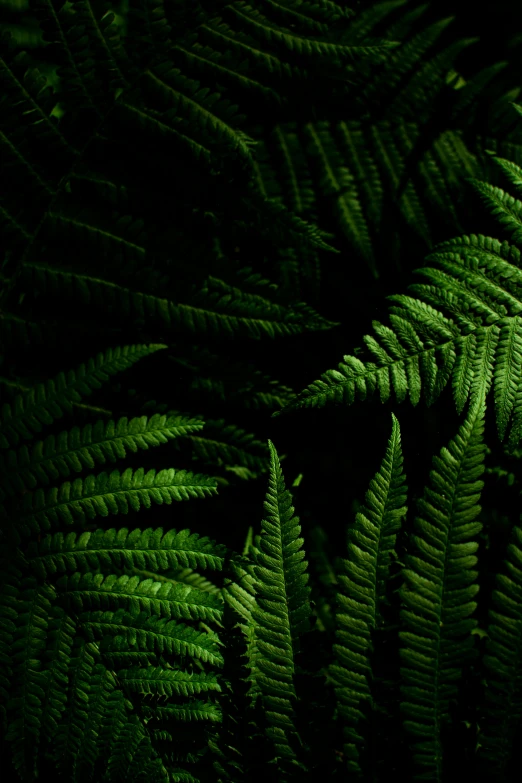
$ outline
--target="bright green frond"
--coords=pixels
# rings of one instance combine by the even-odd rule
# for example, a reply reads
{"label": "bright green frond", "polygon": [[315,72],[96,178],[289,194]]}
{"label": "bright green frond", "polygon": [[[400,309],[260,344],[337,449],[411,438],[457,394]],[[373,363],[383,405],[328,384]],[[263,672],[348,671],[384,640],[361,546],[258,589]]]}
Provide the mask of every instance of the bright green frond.
{"label": "bright green frond", "polygon": [[295,669],[295,655],[299,650],[299,637],[309,629],[310,608],[307,566],[300,536],[301,529],[293,509],[291,496],[285,485],[276,449],[269,440],[271,458],[269,484],[264,506],[267,515],[262,522],[262,529],[253,569],[256,603],[251,613],[254,622],[256,683],[260,691],[269,726],[268,733],[275,745],[276,755],[288,759],[295,758],[294,742],[297,738],[293,715],[294,711],[295,687],[293,678]]}
{"label": "bright green frond", "polygon": [[115,422],[99,420],[94,424],[87,424],[82,428],[74,427],[69,431],[63,431],[56,436],[50,435],[43,441],[37,441],[30,450],[25,444],[16,451],[9,452],[6,457],[0,454],[0,469],[3,473],[2,486],[9,494],[35,488],[39,484],[48,485],[52,480],[70,476],[72,472],[80,472],[86,468],[92,469],[98,464],[105,464],[125,457],[128,450],[135,453],[140,449],[144,450],[204,428],[204,421],[179,415],[169,416],[156,414],[148,418],[144,416],[131,419],[124,417]]}
{"label": "bright green frond", "polygon": [[106,567],[147,569],[156,572],[179,568],[196,568],[222,570],[226,548],[205,537],[201,537],[185,529],[178,532],[172,529],[165,533],[162,528],[129,531],[125,528],[116,529],[111,528],[92,531],[61,533],[43,536],[39,543],[33,539],[28,543],[26,557],[35,573],[43,579],[54,573],[62,573],[69,570],[86,572]]}
{"label": "bright green frond", "polygon": [[385,588],[389,572],[390,558],[401,522],[406,513],[406,491],[399,423],[393,415],[391,434],[384,459],[366,494],[365,505],[357,514],[354,525],[350,525],[347,532],[348,558],[340,560],[340,569],[337,576],[338,582],[336,621],[336,643],[333,648],[337,661],[329,667],[329,677],[336,690],[339,714],[343,724],[345,740],[344,751],[350,773],[355,777],[360,777],[362,773],[359,761],[359,749],[363,739],[360,723],[363,718],[360,702],[371,699],[370,681],[372,676],[369,657],[373,648],[372,633],[380,627],[382,606],[385,599]]}
{"label": "bright green frond", "polygon": [[[427,258],[431,264],[416,271],[427,281],[410,285],[413,296],[391,295],[390,327],[378,322],[373,323],[375,335],[364,337],[367,360],[358,352],[357,356],[344,356],[337,370],[329,370],[298,395],[286,408],[319,407],[333,403],[351,404],[378,391],[382,402],[386,402],[394,395],[399,403],[408,397],[414,405],[423,397],[431,405],[451,379],[457,411],[461,412],[469,401],[471,407],[493,388],[498,431],[502,440],[509,431],[509,446],[516,447],[522,434],[522,377],[521,372],[522,346],[522,275],[520,271],[520,249],[489,237],[470,235],[442,242]],[[503,222],[517,232],[522,213],[522,203],[501,190],[485,183],[474,184]],[[501,164],[513,181],[520,177],[518,166]]]}
{"label": "bright green frond", "polygon": [[91,608],[108,611],[115,606],[126,606],[130,612],[145,611],[149,613],[175,619],[214,621],[219,622],[222,614],[222,601],[219,597],[186,585],[169,583],[152,579],[141,579],[137,576],[122,576],[87,573],[83,574],[77,572],[69,576],[63,576],[57,581],[57,585],[62,592],[62,599],[67,606],[77,611],[85,611]]}
{"label": "bright green frond", "polygon": [[193,498],[201,498],[215,493],[217,486],[215,479],[183,470],[166,469],[160,471],[128,468],[124,471],[114,470],[109,474],[105,472],[61,484],[48,490],[41,489],[23,496],[19,515],[15,522],[15,529],[22,535],[27,535],[30,531],[38,533],[42,530],[48,530],[61,524],[70,525],[110,514],[127,514],[129,510],[138,511],[141,507],[150,508],[153,503],[160,505]]}
{"label": "bright green frond", "polygon": [[455,438],[434,458],[430,481],[419,503],[413,538],[415,552],[407,553],[403,575],[405,580],[401,589],[403,629],[399,633],[401,641],[402,709],[405,729],[413,736],[413,760],[418,779],[442,780],[442,755],[441,730],[458,695],[458,684],[465,664],[476,657],[472,632],[478,622],[471,617],[477,605],[474,599],[479,589],[476,569],[478,543],[476,539],[483,525],[477,519],[480,509],[478,503],[483,485],[481,478],[484,468],[485,447],[483,441],[485,404],[482,399],[472,408]]}
{"label": "bright green frond", "polygon": [[216,666],[223,666],[223,657],[218,648],[219,639],[216,633],[211,631],[202,632],[181,623],[154,615],[150,617],[147,612],[142,612],[138,615],[129,613],[122,609],[115,611],[92,611],[81,614],[79,620],[92,642],[96,639],[107,639],[111,636],[123,636],[130,650],[143,650],[180,658],[192,657]]}

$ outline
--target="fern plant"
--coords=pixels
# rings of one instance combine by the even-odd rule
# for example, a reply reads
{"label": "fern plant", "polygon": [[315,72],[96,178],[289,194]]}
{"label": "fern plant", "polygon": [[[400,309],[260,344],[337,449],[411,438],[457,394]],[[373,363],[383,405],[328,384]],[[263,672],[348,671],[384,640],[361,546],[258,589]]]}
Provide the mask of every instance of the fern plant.
{"label": "fern plant", "polygon": [[[376,322],[376,337],[366,338],[370,361],[353,355],[292,402],[288,363],[330,347],[322,338],[335,324],[322,308],[320,274],[349,270],[355,298],[361,290],[339,251],[341,235],[377,276],[405,242],[432,245],[434,215],[458,230],[465,206],[462,171],[519,242],[521,204],[483,176],[485,148],[498,151],[518,143],[503,115],[507,97],[497,94],[491,124],[479,125],[479,96],[503,68],[499,63],[463,80],[456,58],[472,41],[450,39],[449,19],[424,21],[425,6],[395,1],[352,10],[330,0],[238,1],[132,0],[117,6],[104,0],[29,0],[28,17],[34,36],[17,28],[0,46],[2,180],[0,214],[4,237],[0,292],[4,405],[0,417],[1,558],[0,705],[4,742],[18,780],[54,775],[79,781],[309,781],[318,779],[403,780],[515,779],[521,722],[519,641],[521,532],[508,518],[503,535],[493,525],[487,492],[503,468],[490,465],[484,487],[484,414],[492,386],[500,437],[508,436],[512,469],[521,426],[518,248],[477,234],[445,242],[436,249],[411,297],[394,297],[389,327]],[[460,429],[434,459],[428,484],[406,489],[399,424],[395,416],[383,461],[351,523],[349,500],[364,464],[342,474],[306,432],[314,462],[293,482],[344,500],[333,516],[303,502],[303,526],[297,517],[263,413],[278,407],[314,407],[380,392],[381,400],[434,401],[452,378]],[[155,520],[158,507],[193,498],[208,498],[199,522],[227,544]],[[213,475],[147,467],[145,450],[160,445],[183,464],[194,463]],[[250,514],[263,472],[269,474],[264,519],[256,535]],[[97,352],[97,358],[49,381],[67,353],[79,357]],[[147,371],[120,385],[115,375],[148,354]],[[520,188],[522,168],[497,154],[499,172]],[[328,556],[329,536],[346,527],[346,548]],[[81,400],[110,379],[112,393],[88,406]],[[126,528],[109,527],[98,519],[125,513]],[[404,436],[407,476],[414,474],[412,442]],[[149,526],[135,528],[133,514],[146,507]],[[250,526],[242,556],[230,544]],[[377,454],[379,436],[363,438]],[[286,378],[272,379],[272,361]]]}
{"label": "fern plant", "polygon": [[[322,669],[323,692],[333,689],[336,707],[330,714],[306,712],[306,664],[311,652],[306,637],[325,634],[318,626],[316,606],[311,604],[303,540],[273,445],[265,508],[269,515],[262,523],[260,535],[247,540],[243,556],[232,561],[234,576],[226,581],[223,594],[230,614],[229,626],[236,622],[243,638],[248,687],[241,702],[240,670],[235,672],[235,700],[211,748],[220,756],[215,765],[219,781],[248,780],[263,761],[270,780],[306,780],[322,774],[365,780],[387,779],[391,764],[404,779],[442,781],[451,778],[447,734],[460,697],[463,679],[481,667],[480,703],[476,715],[464,704],[468,727],[464,744],[471,772],[486,780],[505,773],[520,715],[518,704],[518,680],[509,679],[520,664],[512,647],[517,631],[508,619],[515,605],[516,582],[501,573],[507,567],[516,581],[519,531],[515,528],[505,564],[498,576],[487,631],[480,628],[476,617],[478,585],[477,553],[482,525],[479,518],[486,448],[483,441],[485,398],[470,409],[453,440],[434,457],[430,479],[416,505],[416,514],[409,531],[400,523],[406,515],[406,490],[399,424],[395,417],[384,460],[369,487],[365,504],[347,530],[347,556],[337,558],[335,568],[338,587],[331,664]],[[328,720],[325,734],[331,738],[343,729],[343,750],[318,761],[319,747],[308,745],[305,737],[319,737],[319,720]],[[412,751],[411,762],[400,763],[395,752],[386,749],[381,737],[396,733],[400,723]],[[384,648],[391,639],[398,646],[401,662],[394,681],[388,678]],[[396,550],[399,539],[408,542],[404,562],[399,562]],[[488,637],[487,652],[480,658],[477,640],[482,633]],[[391,590],[395,577],[402,579],[399,590]],[[227,643],[228,654],[238,656],[233,643]],[[497,716],[506,715],[503,729]]]}
{"label": "fern plant", "polygon": [[[97,466],[119,461],[128,451],[142,450],[204,427],[202,421],[181,415],[160,415],[89,424],[37,439],[39,433],[64,415],[111,376],[165,346],[138,345],[109,350],[75,369],[16,397],[14,405],[4,405],[1,422],[2,494],[2,720],[15,768],[22,779],[32,779],[39,774],[41,757],[53,762],[61,773],[79,781],[97,770],[111,780],[135,778],[143,769],[154,779],[183,780],[185,773],[176,767],[183,753],[162,754],[161,747],[169,732],[160,726],[167,720],[219,721],[219,707],[201,697],[219,689],[216,673],[223,661],[217,634],[210,626],[221,620],[222,604],[218,589],[198,575],[196,569],[222,569],[224,549],[186,530],[92,528],[93,520],[165,503],[206,497],[217,491],[215,479],[181,470],[116,469],[56,483]],[[175,704],[144,706],[141,713],[133,694],[176,697]],[[174,657],[178,665],[160,663]],[[136,766],[129,770],[130,757]]]}
{"label": "fern plant", "polygon": [[[373,359],[365,362],[358,356],[345,356],[337,370],[329,371],[298,396],[288,407],[320,406],[333,401],[349,403],[378,391],[384,403],[394,394],[399,403],[408,398],[415,406],[423,396],[428,404],[433,403],[451,379],[456,408],[460,413],[469,401],[471,406],[493,387],[498,434],[502,440],[509,430],[509,445],[517,446],[521,436],[520,321],[519,280],[520,253],[519,248],[521,202],[503,190],[484,182],[474,181],[474,187],[513,238],[515,245],[481,235],[470,235],[442,242],[428,258],[433,264],[417,271],[428,282],[412,284],[409,289],[417,296],[391,295],[390,326],[374,321],[375,336],[365,337],[365,347]],[[511,161],[494,159],[516,188],[522,181],[522,169]]]}

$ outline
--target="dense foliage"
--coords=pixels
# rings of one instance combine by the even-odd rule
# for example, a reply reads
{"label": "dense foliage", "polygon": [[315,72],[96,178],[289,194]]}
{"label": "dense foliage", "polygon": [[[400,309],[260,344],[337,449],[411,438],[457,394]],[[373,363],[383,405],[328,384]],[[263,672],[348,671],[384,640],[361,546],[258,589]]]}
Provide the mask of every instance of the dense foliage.
{"label": "dense foliage", "polygon": [[522,725],[522,528],[519,523],[520,459],[522,452],[522,140],[516,60],[522,32],[520,13],[499,46],[496,34],[509,13],[501,3],[482,17],[449,16],[441,3],[304,0],[0,0],[0,223],[2,234],[0,285],[0,708],[2,752],[14,780],[210,782],[352,780],[516,780]]}

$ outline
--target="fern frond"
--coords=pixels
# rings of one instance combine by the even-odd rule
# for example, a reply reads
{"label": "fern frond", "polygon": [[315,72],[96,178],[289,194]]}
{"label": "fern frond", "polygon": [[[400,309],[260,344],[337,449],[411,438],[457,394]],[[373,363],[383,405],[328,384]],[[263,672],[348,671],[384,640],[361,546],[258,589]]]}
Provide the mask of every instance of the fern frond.
{"label": "fern frond", "polygon": [[227,424],[223,418],[219,420],[206,420],[202,433],[195,435],[189,435],[188,439],[193,447],[193,458],[204,463],[221,466],[225,466],[227,470],[233,470],[235,465],[246,468],[256,475],[267,471],[269,464],[269,453],[265,443],[258,440],[255,436],[232,424]]}
{"label": "fern frond", "polygon": [[149,70],[145,71],[148,86],[153,93],[162,97],[165,108],[164,116],[168,119],[174,119],[177,126],[190,132],[191,136],[198,139],[211,149],[219,144],[221,148],[229,148],[248,164],[251,165],[252,151],[255,141],[242,132],[238,132],[233,126],[241,121],[236,114],[236,107],[225,100],[218,100],[215,93],[207,97],[210,89],[201,87],[198,83],[183,76],[179,70],[173,68],[171,62],[168,60],[160,64],[156,64],[153,71]]}
{"label": "fern frond", "polygon": [[[110,781],[123,781],[128,779],[134,760],[138,754],[140,747],[149,746],[147,755],[155,755],[150,743],[146,730],[138,715],[132,714],[127,717],[125,722],[118,727],[110,758],[107,765],[107,775]],[[166,770],[160,778],[166,783],[170,779]],[[160,765],[160,771],[164,765]]]}
{"label": "fern frond", "polygon": [[54,735],[49,754],[61,771],[69,771],[80,750],[85,723],[88,718],[87,706],[91,692],[91,682],[94,672],[103,676],[100,667],[100,657],[97,647],[77,636],[74,641],[71,657],[69,663],[69,685],[67,703],[63,718],[58,729]]}
{"label": "fern frond", "polygon": [[338,583],[336,621],[336,642],[333,647],[337,662],[329,666],[328,674],[336,689],[339,714],[343,722],[345,739],[344,752],[350,774],[361,777],[358,746],[363,742],[360,723],[364,717],[360,702],[372,699],[370,683],[371,673],[369,656],[373,649],[372,633],[382,624],[381,614],[389,572],[390,558],[401,522],[406,513],[406,491],[399,423],[392,415],[392,430],[384,459],[378,472],[372,480],[366,495],[366,505],[358,512],[354,525],[349,527],[347,534],[349,557],[340,561],[340,569],[337,575]]}
{"label": "fern frond", "polygon": [[74,570],[86,572],[104,567],[147,569],[156,573],[179,567],[222,570],[225,554],[224,547],[216,544],[206,537],[201,537],[185,529],[178,532],[173,529],[164,533],[162,528],[134,529],[130,531],[126,528],[115,529],[111,528],[84,532],[80,534],[73,531],[65,535],[61,532],[43,536],[39,542],[32,539],[28,542],[26,553],[27,561],[42,580],[53,574]]}
{"label": "fern frond", "polygon": [[4,404],[0,413],[0,448],[8,448],[19,443],[20,439],[30,439],[34,433],[40,432],[44,424],[49,424],[71,410],[72,404],[89,395],[111,376],[131,366],[142,358],[167,346],[153,344],[126,346],[120,348],[110,349],[67,373],[59,373],[56,378],[36,387],[23,395],[19,395],[12,406]]}
{"label": "fern frond", "polygon": [[402,602],[401,619],[407,629],[399,631],[401,642],[402,709],[405,729],[413,735],[413,760],[419,777],[442,780],[443,749],[441,743],[441,728],[449,717],[449,709],[458,696],[458,680],[462,677],[463,666],[477,656],[471,631],[477,626],[477,620],[471,617],[476,608],[475,597],[478,591],[476,564],[477,536],[483,526],[477,519],[480,509],[478,503],[483,485],[481,478],[484,468],[485,447],[483,441],[485,405],[483,399],[473,407],[453,440],[434,458],[430,481],[419,504],[414,537],[415,553],[407,553],[403,574],[405,581],[400,592]]}
{"label": "fern frond", "polygon": [[44,655],[44,664],[47,677],[47,689],[43,703],[43,714],[42,723],[47,743],[51,743],[60,723],[66,707],[67,697],[67,688],[69,681],[69,674],[68,663],[70,659],[77,627],[76,620],[68,615],[62,608],[55,604],[49,620],[46,649]]}
{"label": "fern frond", "polygon": [[143,416],[129,420],[125,416],[116,422],[99,420],[94,425],[86,424],[83,428],[75,427],[56,436],[50,435],[43,441],[37,441],[30,451],[25,445],[5,456],[0,455],[0,469],[3,473],[2,487],[9,494],[35,488],[37,484],[47,484],[60,477],[67,477],[75,472],[126,457],[127,449],[135,453],[140,449],[144,450],[203,428],[203,421],[179,415],[168,416],[156,414],[149,418]]}
{"label": "fern frond", "polygon": [[200,673],[191,673],[175,668],[164,669],[158,667],[134,668],[119,670],[117,677],[125,691],[146,694],[154,694],[162,696],[190,696],[211,691],[221,692],[221,687],[215,674],[206,672]]}
{"label": "fern frond", "polygon": [[511,235],[514,241],[520,245],[522,242],[522,206],[520,201],[498,187],[494,187],[488,183],[473,181],[471,184],[480,194],[492,213],[506,229]]}
{"label": "fern frond", "polygon": [[62,592],[62,599],[67,606],[79,611],[85,611],[90,608],[108,611],[122,603],[132,612],[147,611],[167,618],[193,620],[220,621],[222,610],[222,603],[219,597],[183,584],[171,584],[150,579],[141,579],[137,576],[120,576],[77,572],[69,576],[62,576],[56,584]]}
{"label": "fern frond", "polygon": [[9,723],[5,739],[11,743],[13,764],[21,777],[29,779],[36,776],[38,748],[43,728],[43,705],[48,684],[49,672],[42,667],[42,659],[46,646],[46,638],[48,627],[48,616],[56,596],[53,588],[48,585],[39,585],[34,578],[25,576],[20,582],[15,594],[12,590],[2,596],[2,605],[12,614],[16,614],[17,622],[13,631],[9,652],[13,662],[9,697],[6,707]]}
{"label": "fern frond", "polygon": [[[232,405],[246,409],[259,410],[266,407],[272,409],[277,406],[279,400],[289,400],[293,390],[260,370],[250,363],[233,359],[228,356],[216,354],[205,348],[195,345],[190,347],[190,356],[182,357],[182,346],[176,346],[169,359],[185,371],[192,373],[188,388],[191,398],[209,396],[222,402],[229,401]],[[151,409],[158,410],[156,402],[151,403]]]}
{"label": "fern frond", "polygon": [[62,523],[68,525],[85,523],[85,520],[112,514],[127,514],[129,510],[138,511],[141,507],[150,508],[153,502],[159,504],[204,497],[215,493],[217,488],[216,481],[209,477],[182,470],[166,469],[158,472],[153,469],[146,472],[141,468],[134,471],[130,467],[122,473],[118,470],[88,476],[84,479],[78,478],[47,490],[40,489],[24,495],[20,507],[20,514],[16,522],[16,528],[24,536],[30,532],[37,533]]}
{"label": "fern frond", "polygon": [[211,631],[202,632],[183,624],[157,616],[150,616],[144,611],[138,615],[129,613],[122,609],[115,611],[90,611],[79,615],[79,620],[91,641],[112,636],[123,636],[130,650],[155,652],[180,658],[190,657],[219,666],[223,666],[223,657],[218,648],[219,639],[216,633]]}
{"label": "fern frond", "polygon": [[303,56],[325,57],[335,62],[339,60],[352,60],[366,56],[379,56],[386,50],[398,46],[397,42],[385,41],[372,45],[341,45],[324,40],[304,38],[294,34],[290,31],[272,26],[263,14],[243,0],[237,0],[226,7],[240,21],[244,29],[250,30],[266,42]]}
{"label": "fern frond", "polygon": [[341,165],[339,154],[335,147],[335,142],[331,137],[326,122],[317,128],[310,123],[305,126],[305,131],[310,143],[310,149],[317,162],[320,171],[319,184],[325,196],[335,199],[335,205],[341,230],[356,247],[363,258],[367,260],[374,275],[376,275],[375,262],[367,223],[362,210],[353,178],[349,170]]}
{"label": "fern frond", "polygon": [[269,484],[265,504],[267,515],[262,523],[262,531],[253,569],[256,603],[251,612],[255,625],[256,650],[255,667],[256,684],[260,691],[269,726],[266,733],[275,745],[276,755],[289,760],[297,757],[292,745],[297,737],[293,716],[296,695],[294,681],[295,655],[299,650],[299,638],[309,627],[310,609],[307,567],[303,552],[298,519],[294,517],[291,496],[286,489],[276,449],[269,440],[271,458]]}
{"label": "fern frond", "polygon": [[[394,11],[404,5],[407,0],[389,0],[386,2],[380,2],[368,8],[362,8],[350,22],[348,33],[344,36],[351,40],[360,40],[371,34],[374,28],[388,17]],[[391,36],[391,40],[396,40],[401,39],[404,35],[398,35],[394,32]]]}
{"label": "fern frond", "polygon": [[501,572],[496,575],[496,585],[492,594],[492,606],[490,610],[484,661],[486,668],[483,692],[484,696],[478,720],[480,726],[477,748],[477,759],[484,780],[493,775],[500,781],[506,780],[507,766],[512,753],[518,725],[522,716],[522,680],[519,649],[519,641],[521,630],[521,621],[518,609],[522,587],[522,529],[514,524]]}
{"label": "fern frond", "polygon": [[209,278],[197,293],[192,296],[190,303],[178,304],[163,298],[131,290],[115,283],[89,276],[32,264],[26,264],[23,272],[27,282],[33,277],[31,284],[43,292],[60,295],[67,290],[85,306],[98,306],[102,309],[109,307],[122,317],[138,319],[147,327],[153,326],[175,332],[202,334],[208,333],[226,336],[244,335],[257,339],[265,336],[274,338],[303,331],[328,329],[336,324],[325,319],[304,304],[287,307],[253,294],[247,294],[217,278]]}
{"label": "fern frond", "polygon": [[172,719],[186,722],[195,721],[209,721],[218,724],[221,720],[221,714],[219,708],[215,703],[198,700],[194,700],[183,705],[156,706],[155,708],[145,707],[142,708],[143,714],[150,719],[154,718],[172,720]]}
{"label": "fern frond", "polygon": [[[338,369],[329,371],[303,391],[287,408],[320,407],[332,402],[352,403],[378,391],[384,403],[394,394],[400,403],[409,394],[412,403],[417,405],[422,393],[428,404],[436,400],[451,378],[457,410],[461,411],[470,399],[472,405],[493,387],[499,436],[503,439],[511,424],[509,442],[511,447],[517,446],[522,430],[522,377],[520,373],[521,346],[522,280],[520,269],[520,251],[507,243],[482,236],[472,235],[442,242],[428,258],[433,265],[417,270],[428,282],[409,286],[415,296],[391,295],[390,327],[374,321],[375,335],[363,338],[371,361],[364,361],[358,356],[345,356]],[[522,203],[491,186],[479,183],[478,187],[516,234],[518,213],[522,216]],[[521,172],[509,165],[510,176],[519,177]]]}
{"label": "fern frond", "polygon": [[[210,593],[215,595],[220,594],[221,590],[219,587],[202,575],[189,568],[184,568],[180,570],[169,570],[166,575],[159,575],[133,567],[133,572],[158,579],[161,581],[169,581],[175,583],[182,583]],[[225,548],[214,544],[214,557]],[[221,563],[218,557],[218,568]]]}
{"label": "fern frond", "polygon": [[262,671],[257,664],[257,660],[260,655],[257,646],[256,623],[253,612],[256,606],[256,579],[254,571],[254,564],[244,555],[242,559],[236,558],[231,560],[230,564],[231,576],[225,578],[222,593],[225,604],[233,610],[235,617],[240,619],[236,626],[242,631],[245,643],[244,657],[250,672],[248,679],[249,684],[248,697],[251,706],[255,707],[258,698],[262,692],[261,683]]}
{"label": "fern frond", "polygon": [[454,17],[448,17],[426,27],[400,46],[395,52],[391,52],[382,69],[376,73],[375,79],[368,86],[368,98],[374,99],[379,97],[379,89],[381,98],[385,87],[392,92],[404,80],[406,75],[414,73],[418,67],[422,57],[425,53],[437,40],[452,21]]}

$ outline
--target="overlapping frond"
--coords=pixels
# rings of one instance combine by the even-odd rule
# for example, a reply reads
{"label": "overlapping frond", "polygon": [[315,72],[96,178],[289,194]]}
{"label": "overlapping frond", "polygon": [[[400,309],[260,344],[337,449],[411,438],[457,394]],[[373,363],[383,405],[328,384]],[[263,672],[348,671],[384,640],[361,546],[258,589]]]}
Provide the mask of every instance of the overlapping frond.
{"label": "overlapping frond", "polygon": [[[219,638],[215,632],[209,631],[203,632],[184,624],[155,615],[151,616],[143,611],[138,614],[126,612],[124,608],[116,611],[89,611],[79,615],[79,621],[92,642],[97,639],[108,640],[112,636],[121,636],[131,651],[145,650],[183,659],[190,657],[219,666],[223,665],[223,657],[218,647]],[[104,653],[108,652],[106,647]]]}
{"label": "overlapping frond", "polygon": [[160,504],[212,495],[216,490],[216,481],[209,477],[184,470],[165,469],[160,471],[128,468],[124,471],[114,470],[109,474],[104,472],[67,482],[47,490],[40,489],[23,495],[16,526],[21,535],[36,534],[61,524],[70,525],[74,523],[82,525],[86,520],[111,514],[127,514],[129,510],[138,511],[141,507],[149,508],[153,503]]}
{"label": "overlapping frond", "polygon": [[30,450],[25,445],[0,457],[0,469],[3,473],[2,488],[9,494],[35,488],[36,484],[45,485],[58,478],[70,476],[74,472],[80,472],[86,468],[92,469],[96,464],[105,464],[125,457],[128,450],[134,453],[201,429],[205,426],[203,421],[179,415],[169,416],[155,414],[149,418],[145,416],[133,418],[129,421],[127,417],[120,418],[117,422],[98,420],[94,425],[88,424],[81,428],[75,427],[68,431],[62,431],[57,436],[51,435],[42,441],[37,441]]}
{"label": "overlapping frond", "polygon": [[156,573],[179,568],[187,569],[191,568],[221,570],[225,553],[223,547],[208,539],[186,530],[164,532],[162,528],[142,530],[138,529],[112,528],[77,533],[71,532],[65,535],[61,532],[43,536],[39,542],[31,539],[26,550],[26,558],[31,567],[40,578],[45,579],[52,574],[75,570],[85,572],[98,570],[103,567],[116,568],[144,569]]}
{"label": "overlapping frond", "polygon": [[[330,370],[301,393],[287,408],[318,407],[334,402],[349,404],[378,392],[383,403],[394,395],[399,403],[408,397],[415,406],[423,396],[428,405],[435,401],[450,380],[458,412],[482,398],[493,386],[498,432],[502,439],[510,427],[509,445],[516,446],[520,440],[522,428],[521,323],[522,301],[521,296],[520,250],[516,246],[480,235],[470,235],[442,242],[427,259],[433,264],[417,271],[427,281],[409,286],[413,295],[392,295],[388,326],[374,320],[374,336],[364,337],[368,361],[357,355],[344,357],[337,370]],[[518,211],[522,209],[521,202],[482,182],[479,189],[495,207],[494,213],[516,234],[518,230]],[[499,161],[512,177],[522,177],[522,171],[512,163]]]}
{"label": "overlapping frond", "polygon": [[[196,674],[189,668],[193,663],[219,669],[223,664],[220,638],[207,624],[220,623],[223,602],[218,588],[193,569],[221,569],[227,549],[187,530],[135,529],[80,531],[86,520],[173,501],[208,496],[216,491],[216,480],[182,470],[117,469],[48,488],[53,479],[125,457],[127,450],[135,452],[202,429],[203,421],[174,413],[96,422],[36,441],[35,436],[112,376],[163,346],[139,345],[109,350],[76,369],[31,389],[3,408],[4,445],[17,445],[22,438],[33,442],[4,452],[2,530],[6,571],[0,589],[0,614],[3,620],[0,642],[0,688],[5,706],[2,716],[15,767],[24,779],[36,779],[42,754],[56,763],[58,770],[75,782],[92,778],[95,770],[105,765],[110,779],[134,780],[133,762],[139,763],[158,779],[170,780],[167,764],[155,747],[155,729],[147,729],[147,720],[131,714],[132,702],[115,700],[123,687],[114,674],[122,667],[137,666],[163,666],[163,657],[178,664],[182,683],[176,691],[186,694],[220,687],[214,673]],[[221,720],[216,705],[190,701],[169,716],[181,725],[187,721]],[[58,529],[63,524],[74,527],[67,535]],[[59,531],[42,537],[41,531],[54,527]],[[141,692],[134,679],[128,693]],[[155,691],[165,694],[165,685]]]}
{"label": "overlapping frond", "polygon": [[387,578],[389,574],[390,557],[402,519],[406,512],[406,491],[399,423],[393,416],[392,429],[384,459],[366,494],[365,505],[357,514],[354,525],[347,527],[348,558],[340,560],[337,578],[336,642],[333,646],[337,662],[329,666],[328,675],[336,690],[339,715],[343,724],[345,740],[344,752],[348,768],[355,778],[361,778],[362,772],[359,757],[361,744],[364,740],[362,702],[372,700],[371,683],[372,677],[370,655],[373,649],[373,632],[379,628]]}
{"label": "overlapping frond", "polygon": [[60,298],[66,292],[72,292],[80,306],[106,308],[122,317],[138,321],[149,331],[154,328],[168,334],[220,335],[225,337],[246,336],[256,339],[264,336],[273,338],[309,330],[329,329],[336,324],[327,320],[304,304],[288,307],[254,294],[249,294],[216,278],[209,278],[199,291],[192,296],[189,302],[179,304],[167,299],[131,289],[90,275],[74,273],[47,266],[25,264],[22,278],[35,292]]}
{"label": "overlapping frond", "polygon": [[276,755],[289,760],[296,758],[294,746],[297,737],[293,717],[296,694],[294,682],[295,655],[299,650],[299,637],[309,628],[310,608],[307,569],[298,520],[294,515],[291,496],[285,485],[276,449],[269,440],[271,458],[269,484],[265,504],[266,516],[262,523],[262,530],[253,568],[256,603],[251,612],[254,623],[256,685],[260,692],[269,726],[267,732],[275,747]]}
{"label": "overlapping frond", "polygon": [[486,671],[482,693],[483,699],[478,720],[480,729],[478,734],[477,755],[483,781],[494,775],[501,782],[507,779],[509,762],[512,755],[522,714],[522,675],[519,648],[519,641],[522,629],[519,607],[522,584],[522,530],[516,523],[512,529],[505,559],[493,589],[484,659]]}
{"label": "overlapping frond", "polygon": [[461,678],[464,665],[476,657],[472,632],[478,621],[471,616],[478,605],[474,599],[479,589],[476,569],[478,543],[476,539],[482,527],[478,519],[485,451],[483,440],[485,405],[482,399],[470,411],[456,437],[434,458],[430,481],[419,503],[413,538],[414,551],[408,553],[403,573],[405,581],[401,589],[403,629],[399,633],[401,644],[401,709],[404,715],[404,726],[413,737],[413,762],[418,779],[442,780],[443,760],[441,730],[458,695],[458,683]]}
{"label": "overlapping frond", "polygon": [[128,346],[108,350],[65,374],[61,372],[54,379],[38,385],[25,394],[18,396],[12,406],[6,404],[2,406],[0,424],[0,447],[5,449],[18,444],[21,439],[29,439],[42,430],[43,425],[49,424],[71,410],[73,403],[78,402],[85,396],[89,395],[111,376],[131,366],[142,358],[167,346],[153,344]]}

